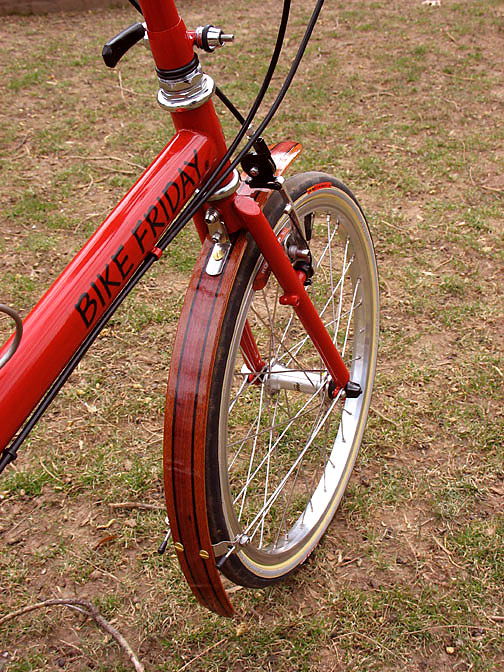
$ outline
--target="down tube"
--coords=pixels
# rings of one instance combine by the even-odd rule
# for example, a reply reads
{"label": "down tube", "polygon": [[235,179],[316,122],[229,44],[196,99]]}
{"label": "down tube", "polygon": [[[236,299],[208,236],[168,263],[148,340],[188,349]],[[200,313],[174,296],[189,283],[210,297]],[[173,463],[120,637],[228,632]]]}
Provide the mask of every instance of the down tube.
{"label": "down tube", "polygon": [[[100,317],[155,245],[157,241],[217,161],[214,143],[206,136],[186,130],[177,133],[116,207],[46,293],[25,320],[22,340],[14,356],[0,371],[0,454],[31,413]],[[9,346],[7,342],[0,354]]]}

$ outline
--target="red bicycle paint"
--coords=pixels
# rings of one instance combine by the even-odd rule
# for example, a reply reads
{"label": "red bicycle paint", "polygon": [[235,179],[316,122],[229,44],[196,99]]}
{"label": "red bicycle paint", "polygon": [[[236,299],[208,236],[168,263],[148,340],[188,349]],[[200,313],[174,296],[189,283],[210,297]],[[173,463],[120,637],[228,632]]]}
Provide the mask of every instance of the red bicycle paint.
{"label": "red bicycle paint", "polygon": [[[21,443],[118,306],[192,215],[203,246],[189,285],[175,341],[168,386],[165,428],[165,489],[170,524],[173,543],[189,585],[200,602],[222,616],[233,612],[219,573],[244,586],[265,586],[284,578],[307,558],[329,525],[349,479],[365,427],[375,369],[378,325],[377,277],[372,242],[361,208],[348,188],[332,176],[316,171],[284,180],[282,175],[301,150],[296,142],[283,142],[268,149],[256,131],[241,156],[244,173],[241,179],[231,159],[212,100],[214,82],[200,69],[194,45],[213,51],[231,37],[211,25],[187,31],[173,1],[140,0],[160,86],[158,102],[172,114],[175,135],[25,319],[20,343],[10,340],[0,352],[0,469],[15,457]],[[119,35],[109,48],[113,65],[127,41]],[[319,1],[305,36],[306,44],[321,6]],[[141,37],[144,29],[139,25],[128,30]]]}

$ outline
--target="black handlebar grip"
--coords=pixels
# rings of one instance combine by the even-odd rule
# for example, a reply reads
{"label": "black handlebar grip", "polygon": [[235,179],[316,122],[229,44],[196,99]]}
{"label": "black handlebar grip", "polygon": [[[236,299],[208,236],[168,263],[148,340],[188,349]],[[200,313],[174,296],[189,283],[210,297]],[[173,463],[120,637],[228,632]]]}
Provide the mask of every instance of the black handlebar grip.
{"label": "black handlebar grip", "polygon": [[105,63],[109,68],[114,68],[121,58],[127,51],[144,37],[145,33],[145,29],[143,25],[137,22],[128,27],[112,38],[104,45],[102,52],[102,56]]}

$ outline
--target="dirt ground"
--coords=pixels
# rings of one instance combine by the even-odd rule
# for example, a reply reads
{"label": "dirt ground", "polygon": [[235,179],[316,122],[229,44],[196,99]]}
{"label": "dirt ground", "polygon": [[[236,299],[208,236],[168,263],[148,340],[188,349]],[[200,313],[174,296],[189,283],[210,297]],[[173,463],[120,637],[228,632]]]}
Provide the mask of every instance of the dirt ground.
{"label": "dirt ground", "polygon": [[[7,653],[0,670],[132,670],[125,653],[87,618],[62,607],[34,611],[2,623],[3,616],[48,598],[88,599],[126,637],[147,670],[407,670],[413,672],[504,670],[504,448],[504,271],[502,206],[504,193],[503,80],[504,18],[502,3],[492,0],[442,0],[438,3],[328,0],[299,74],[284,105],[270,127],[266,140],[297,139],[305,146],[295,171],[319,169],[335,174],[351,186],[369,218],[380,267],[381,335],[378,373],[367,433],[345,500],[317,551],[293,578],[278,588],[254,591],[228,586],[238,616],[227,621],[205,612],[193,600],[171,551],[161,558],[155,553],[164,531],[161,446],[166,378],[177,319],[198,246],[195,234],[188,231],[110,323],[0,481],[0,649]],[[25,315],[172,134],[169,119],[155,104],[156,87],[149,53],[138,46],[115,71],[107,71],[98,57],[105,40],[136,19],[133,9],[3,18],[1,68],[0,299]],[[278,3],[213,3],[211,10],[192,0],[182,6],[188,27],[211,22],[237,33],[236,44],[202,60],[206,68],[242,111],[247,111],[263,72],[278,19]],[[287,58],[293,56],[309,11],[296,1],[287,44]],[[227,117],[225,131],[229,138],[237,126]],[[278,87],[288,59],[273,82]],[[6,336],[9,324],[2,319],[0,330]]]}

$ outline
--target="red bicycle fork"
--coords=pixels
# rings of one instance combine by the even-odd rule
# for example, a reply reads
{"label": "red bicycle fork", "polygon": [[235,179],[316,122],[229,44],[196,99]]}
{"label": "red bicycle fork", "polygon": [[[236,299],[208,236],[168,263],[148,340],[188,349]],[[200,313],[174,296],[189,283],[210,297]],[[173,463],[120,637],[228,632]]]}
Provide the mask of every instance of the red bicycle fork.
{"label": "red bicycle fork", "polygon": [[[281,303],[292,306],[321,356],[331,375],[335,393],[346,387],[349,380],[349,373],[338,351],[304,288],[305,275],[295,271],[258,205],[253,199],[235,194],[231,199],[224,199],[221,208],[225,211],[231,201],[233,209],[226,221],[232,222],[237,218],[239,223],[237,227],[229,228],[229,233],[243,228],[252,234],[265,258],[284,291]],[[178,13],[173,0],[140,0],[146,23],[152,51],[158,70],[180,68],[187,65],[193,57],[193,40]],[[189,115],[196,129],[201,132],[203,123],[222,139],[221,126],[215,118],[208,119],[208,112],[213,109],[209,104],[190,113],[184,113],[183,117],[177,112],[171,115],[176,127],[181,119],[187,124]],[[248,323],[242,338],[242,346],[245,355],[255,370],[264,365]],[[201,216],[195,216],[195,222],[201,238],[204,234]]]}
{"label": "red bicycle fork", "polygon": [[[346,389],[350,379],[348,370],[304,287],[306,276],[303,272],[295,270],[261,209],[253,199],[238,195],[232,199],[232,208],[241,228],[246,229],[253,237],[284,292],[280,300],[281,304],[291,306],[303,325],[325,364],[332,378],[332,396],[336,396],[340,390]],[[256,374],[260,371],[259,367],[264,367],[264,363],[254,339],[250,328],[247,323],[241,343],[245,358],[254,366]]]}

